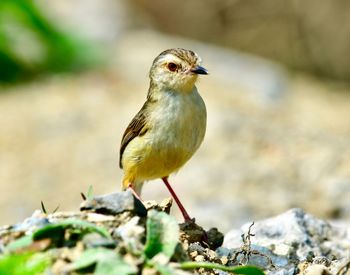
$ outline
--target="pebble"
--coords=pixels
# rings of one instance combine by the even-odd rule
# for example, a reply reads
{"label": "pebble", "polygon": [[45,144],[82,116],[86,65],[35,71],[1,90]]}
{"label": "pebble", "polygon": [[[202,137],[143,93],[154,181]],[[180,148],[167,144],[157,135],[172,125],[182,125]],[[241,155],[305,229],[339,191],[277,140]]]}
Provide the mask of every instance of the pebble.
{"label": "pebble", "polygon": [[109,215],[105,215],[96,213],[87,213],[87,221],[95,223],[100,223],[110,221],[114,221],[114,216]]}
{"label": "pebble", "polygon": [[208,244],[210,248],[215,250],[216,248],[220,247],[223,243],[224,238],[224,234],[223,234],[216,228],[212,228],[208,231],[207,232]]}
{"label": "pebble", "polygon": [[49,223],[49,221],[45,214],[43,213],[39,210],[35,210],[32,215],[32,216],[26,219],[22,222],[14,225],[11,229],[14,231],[21,231],[29,233],[34,231],[39,228],[44,226]]}
{"label": "pebble", "polygon": [[108,215],[116,215],[128,211],[134,213],[139,216],[147,216],[147,210],[143,204],[136,198],[134,196],[130,190],[126,190],[126,191],[109,194],[100,196],[96,196],[91,199],[85,200],[80,206],[80,210],[82,211],[86,210],[93,211],[97,213]]}
{"label": "pebble", "polygon": [[226,265],[228,263],[228,259],[227,256],[223,256],[220,258],[221,264]]}
{"label": "pebble", "polygon": [[306,268],[303,273],[303,274],[308,275],[331,275],[330,271],[323,265],[317,264],[313,265],[311,265]]}
{"label": "pebble", "polygon": [[198,262],[204,262],[205,260],[204,256],[203,255],[199,255],[195,257],[195,261]]}

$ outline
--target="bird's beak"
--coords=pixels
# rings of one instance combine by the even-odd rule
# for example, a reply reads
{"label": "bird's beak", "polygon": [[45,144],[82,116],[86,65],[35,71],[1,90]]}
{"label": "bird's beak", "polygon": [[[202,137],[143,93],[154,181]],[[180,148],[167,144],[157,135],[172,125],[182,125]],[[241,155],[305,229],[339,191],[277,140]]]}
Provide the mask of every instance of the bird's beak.
{"label": "bird's beak", "polygon": [[200,66],[196,66],[195,68],[191,69],[191,72],[197,74],[207,75],[208,73],[208,72],[204,67]]}

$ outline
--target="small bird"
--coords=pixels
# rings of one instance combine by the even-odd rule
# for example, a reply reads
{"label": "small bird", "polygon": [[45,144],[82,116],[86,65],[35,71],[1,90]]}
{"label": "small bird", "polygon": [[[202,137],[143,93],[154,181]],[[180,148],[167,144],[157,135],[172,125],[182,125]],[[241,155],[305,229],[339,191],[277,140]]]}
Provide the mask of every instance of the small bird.
{"label": "small bird", "polygon": [[192,220],[168,182],[169,175],[177,171],[189,160],[199,147],[203,140],[206,129],[206,106],[195,85],[198,75],[204,75],[208,74],[207,70],[201,66],[201,58],[193,51],[180,48],[164,50],[154,60],[149,73],[150,83],[146,101],[140,110],[132,120],[125,131],[121,141],[119,165],[125,171],[121,189],[131,188],[135,196],[140,199],[140,193],[144,182],[158,178],[162,179],[181,211],[185,221]]}

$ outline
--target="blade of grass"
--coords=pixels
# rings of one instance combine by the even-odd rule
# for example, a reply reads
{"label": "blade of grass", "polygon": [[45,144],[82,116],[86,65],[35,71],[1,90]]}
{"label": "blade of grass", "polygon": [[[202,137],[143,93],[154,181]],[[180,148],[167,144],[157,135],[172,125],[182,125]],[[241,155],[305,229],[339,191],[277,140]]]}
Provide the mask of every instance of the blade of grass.
{"label": "blade of grass", "polygon": [[95,225],[95,224],[80,220],[76,219],[68,219],[52,224],[50,224],[36,231],[33,235],[33,239],[36,240],[44,238],[51,238],[59,232],[63,231],[68,228],[79,229],[87,233],[92,232],[93,232],[97,233],[106,238],[111,239],[113,239],[112,238],[107,230],[103,227]]}
{"label": "blade of grass", "polygon": [[93,198],[93,189],[92,185],[90,185],[87,192],[87,199],[90,200]]}
{"label": "blade of grass", "polygon": [[260,269],[256,267],[252,266],[226,266],[214,263],[204,262],[183,262],[179,264],[179,268],[186,270],[190,270],[198,268],[212,269],[210,270],[216,269],[236,274],[255,275],[264,275],[265,273]]}

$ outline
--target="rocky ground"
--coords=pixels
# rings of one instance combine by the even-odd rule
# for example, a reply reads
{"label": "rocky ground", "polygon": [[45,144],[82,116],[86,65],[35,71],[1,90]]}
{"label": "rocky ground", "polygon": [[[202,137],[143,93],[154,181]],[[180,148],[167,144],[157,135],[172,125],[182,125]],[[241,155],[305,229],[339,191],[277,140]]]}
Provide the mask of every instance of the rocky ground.
{"label": "rocky ground", "polygon": [[14,274],[37,274],[43,272],[47,274],[119,274],[162,274],[166,275],[179,274],[228,274],[232,272],[236,274],[263,274],[259,270],[250,266],[260,267],[267,274],[311,274],[315,275],[336,274],[349,274],[350,241],[349,228],[340,224],[333,224],[316,218],[299,209],[292,209],[278,216],[269,219],[247,224],[240,229],[235,229],[224,235],[215,228],[206,231],[192,220],[178,225],[175,219],[168,215],[173,200],[168,199],[159,204],[152,201],[141,202],[133,197],[130,191],[96,197],[88,193],[80,207],[81,212],[65,212],[47,213],[44,204],[41,210],[35,211],[33,215],[20,223],[0,228],[0,273],[7,272]]}

